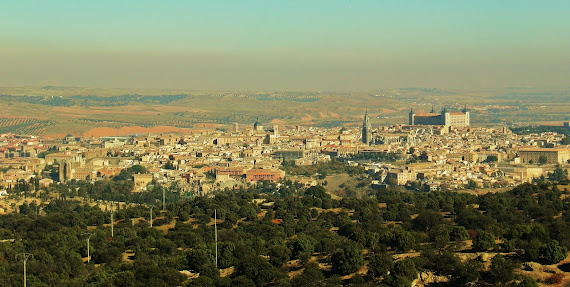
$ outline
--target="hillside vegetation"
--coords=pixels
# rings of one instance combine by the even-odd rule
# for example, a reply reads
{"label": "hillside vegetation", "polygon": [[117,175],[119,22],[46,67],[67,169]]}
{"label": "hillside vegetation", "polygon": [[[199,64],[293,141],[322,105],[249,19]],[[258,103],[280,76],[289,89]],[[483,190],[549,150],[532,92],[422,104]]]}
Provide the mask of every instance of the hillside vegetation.
{"label": "hillside vegetation", "polygon": [[[567,256],[570,245],[570,202],[567,190],[560,190],[556,184],[545,182],[521,185],[507,192],[478,196],[448,192],[425,193],[389,190],[361,199],[350,197],[334,199],[320,186],[303,189],[293,182],[287,181],[278,186],[267,182],[241,190],[219,192],[212,198],[185,199],[172,192],[166,210],[159,212],[160,186],[138,199],[127,196],[131,187],[122,185],[119,178],[113,181],[101,182],[94,186],[87,183],[75,182],[50,188],[48,192],[58,194],[58,200],[48,198],[41,204],[25,204],[19,207],[20,213],[0,216],[0,286],[14,286],[22,283],[22,262],[15,260],[17,253],[28,252],[35,255],[27,264],[28,283],[32,286],[339,286],[407,286],[420,277],[438,278],[439,286],[463,286],[468,283],[483,286],[536,286],[535,279],[529,277],[528,262],[551,265],[558,279],[549,277],[541,280],[565,280],[562,262]],[[110,232],[110,214],[75,198],[109,199],[116,200],[124,193],[123,201],[143,203],[115,211],[114,238]],[[215,260],[214,213],[218,215],[218,267]],[[13,197],[33,190],[31,186],[21,185],[10,191]],[[86,232],[91,232],[91,262],[87,263]],[[153,204],[154,228],[149,225],[149,204]]]}

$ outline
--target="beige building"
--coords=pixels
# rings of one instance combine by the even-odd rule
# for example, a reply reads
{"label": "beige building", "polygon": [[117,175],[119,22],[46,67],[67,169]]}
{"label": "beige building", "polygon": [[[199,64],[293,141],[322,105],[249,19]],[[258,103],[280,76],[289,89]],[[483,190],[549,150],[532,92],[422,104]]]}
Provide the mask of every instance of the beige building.
{"label": "beige building", "polygon": [[409,181],[413,181],[417,179],[417,175],[414,171],[404,170],[392,170],[387,173],[387,175],[386,179],[389,184],[391,181],[395,181],[398,185],[404,185]]}
{"label": "beige building", "polygon": [[525,149],[522,149],[518,151],[521,163],[532,163],[536,164],[540,162],[540,158],[542,157],[546,159],[546,163],[551,164],[562,163],[566,163],[570,159],[569,154],[569,149],[565,148],[529,148]]}
{"label": "beige building", "polygon": [[146,190],[146,186],[150,183],[152,182],[153,178],[152,174],[134,174],[133,177],[135,188],[134,190],[137,191]]}
{"label": "beige building", "polygon": [[230,144],[234,144],[239,142],[243,142],[244,141],[244,137],[240,136],[221,136],[217,138],[216,138],[214,142],[214,144],[218,145],[218,146]]}
{"label": "beige building", "polygon": [[285,177],[285,172],[282,170],[278,170],[258,169],[252,169],[246,172],[246,180],[249,181],[257,181],[264,180],[271,181],[275,182],[280,180]]}
{"label": "beige building", "polygon": [[466,106],[462,111],[458,112],[448,112],[445,108],[439,114],[434,112],[433,110],[429,113],[423,113],[417,114],[412,110],[410,110],[409,117],[409,125],[438,125],[453,126],[459,128],[464,128],[470,126],[470,114]]}
{"label": "beige building", "polygon": [[526,166],[517,166],[503,165],[499,165],[497,169],[498,171],[502,172],[507,176],[509,176],[517,180],[522,182],[529,181],[534,178],[538,178],[546,173],[544,171],[542,167]]}

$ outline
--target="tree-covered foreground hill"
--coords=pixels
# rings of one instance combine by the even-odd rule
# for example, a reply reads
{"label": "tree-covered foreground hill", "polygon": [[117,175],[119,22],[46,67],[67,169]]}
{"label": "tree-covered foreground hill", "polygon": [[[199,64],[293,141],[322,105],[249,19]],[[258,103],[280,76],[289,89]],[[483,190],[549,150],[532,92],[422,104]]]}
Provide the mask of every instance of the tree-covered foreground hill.
{"label": "tree-covered foreground hill", "polygon": [[[168,205],[166,210],[153,209],[153,228],[149,223],[150,208],[143,204],[118,210],[114,215],[115,223],[112,237],[110,226],[110,214],[71,200],[52,200],[38,216],[37,209],[26,207],[19,213],[0,216],[0,286],[22,286],[23,263],[16,256],[24,252],[34,254],[27,262],[27,286],[342,286],[408,286],[421,274],[439,277],[439,286],[537,286],[535,279],[524,275],[521,266],[529,261],[552,265],[566,259],[570,242],[570,204],[568,192],[551,183],[523,184],[507,192],[480,196],[447,192],[422,193],[391,190],[380,192],[371,197],[334,199],[320,186],[302,189],[287,181],[279,185],[267,183],[237,191],[220,192],[213,198],[195,198]],[[214,212],[217,216],[217,263],[214,224]],[[90,235],[90,263],[87,262],[87,239]]]}

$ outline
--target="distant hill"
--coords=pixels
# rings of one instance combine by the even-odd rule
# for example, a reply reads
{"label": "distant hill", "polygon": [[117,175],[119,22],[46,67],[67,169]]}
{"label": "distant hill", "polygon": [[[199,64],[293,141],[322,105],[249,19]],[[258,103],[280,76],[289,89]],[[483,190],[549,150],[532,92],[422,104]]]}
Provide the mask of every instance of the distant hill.
{"label": "distant hill", "polygon": [[373,125],[407,124],[407,114],[410,108],[419,111],[440,110],[444,107],[451,109],[461,109],[466,104],[471,112],[473,125],[508,125],[520,123],[535,123],[553,121],[567,121],[570,108],[567,90],[507,89],[485,90],[449,90],[434,88],[402,88],[352,92],[316,91],[309,92],[243,91],[222,91],[218,92],[158,89],[101,89],[97,88],[45,86],[41,87],[0,87],[0,132],[12,132],[38,135],[67,133],[82,134],[96,128],[150,127],[159,126],[178,128],[211,127],[224,127],[236,122],[243,124],[252,124],[258,118],[265,123],[278,123],[282,125],[307,125],[327,127],[356,126],[361,124],[363,114],[368,111]]}

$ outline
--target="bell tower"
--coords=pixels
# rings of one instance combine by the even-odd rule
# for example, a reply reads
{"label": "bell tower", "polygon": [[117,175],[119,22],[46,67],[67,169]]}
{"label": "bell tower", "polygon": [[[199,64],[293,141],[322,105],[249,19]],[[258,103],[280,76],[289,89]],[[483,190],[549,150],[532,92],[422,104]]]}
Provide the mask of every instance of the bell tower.
{"label": "bell tower", "polygon": [[371,143],[372,139],[372,129],[370,124],[369,117],[366,110],[363,122],[362,129],[362,142],[367,145],[368,145]]}

